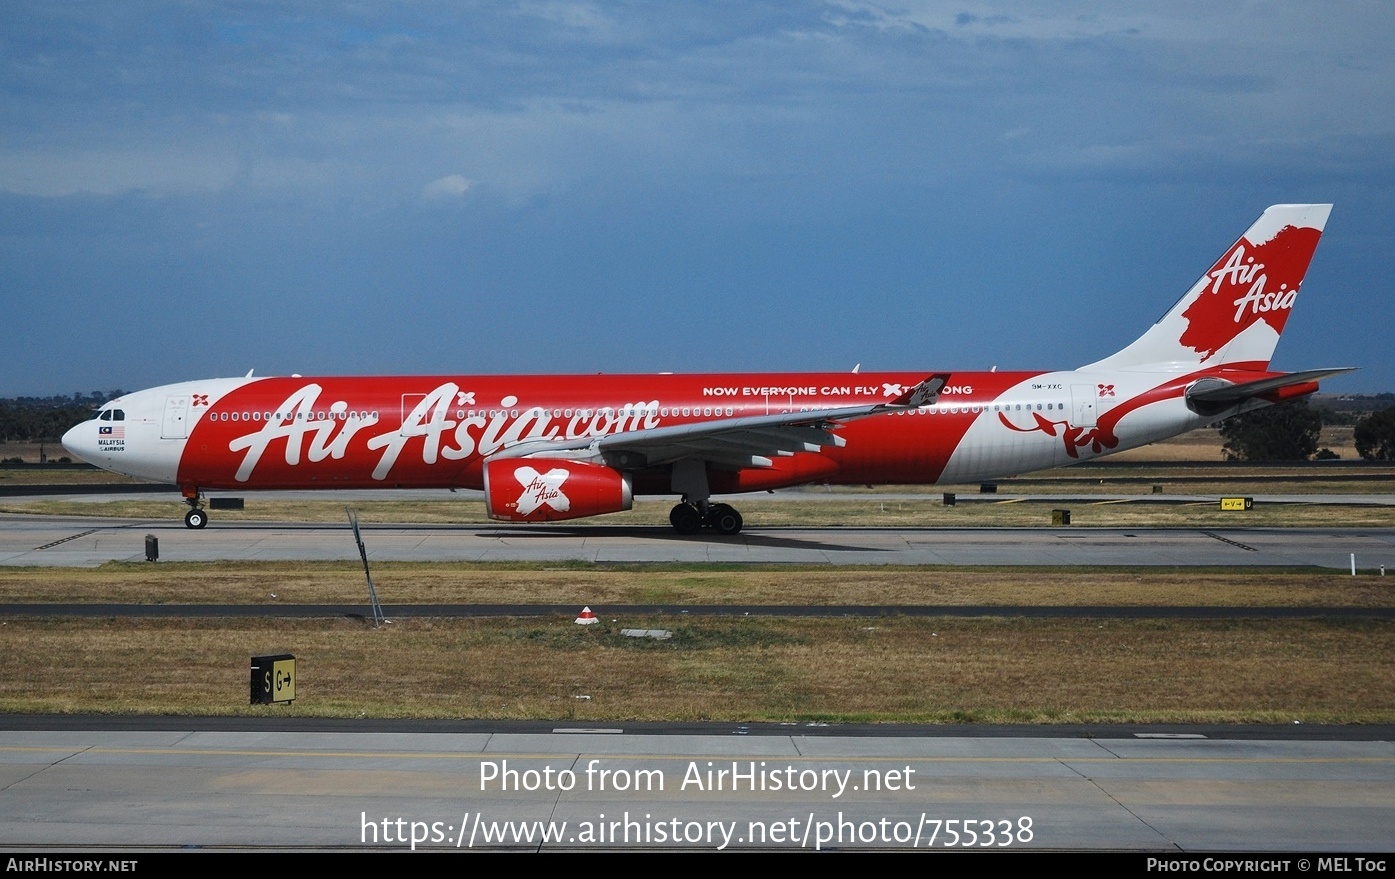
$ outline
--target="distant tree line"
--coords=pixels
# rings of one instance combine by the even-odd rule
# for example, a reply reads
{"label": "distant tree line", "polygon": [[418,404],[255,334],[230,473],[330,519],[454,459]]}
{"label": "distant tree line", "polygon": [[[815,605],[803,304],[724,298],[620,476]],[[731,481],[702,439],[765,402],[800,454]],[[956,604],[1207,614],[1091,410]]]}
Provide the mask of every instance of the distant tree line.
{"label": "distant tree line", "polygon": [[1336,395],[1319,393],[1307,399],[1321,412],[1323,426],[1353,426],[1376,411],[1395,405],[1395,393],[1365,394],[1350,394]]}
{"label": "distant tree line", "polygon": [[70,428],[91,417],[93,410],[108,400],[121,395],[122,390],[94,391],[86,395],[79,393],[64,396],[0,398],[0,442],[25,442],[56,441]]}
{"label": "distant tree line", "polygon": [[1357,452],[1364,458],[1371,460],[1395,461],[1395,405],[1378,412],[1374,412],[1356,424],[1353,436]]}
{"label": "distant tree line", "polygon": [[1338,457],[1329,450],[1317,448],[1323,423],[1354,424],[1353,437],[1357,454],[1368,460],[1395,461],[1395,406],[1349,419],[1329,419],[1329,411],[1312,406],[1305,398],[1230,417],[1222,424],[1220,430],[1227,459],[1254,462],[1300,461],[1315,458],[1319,460]]}

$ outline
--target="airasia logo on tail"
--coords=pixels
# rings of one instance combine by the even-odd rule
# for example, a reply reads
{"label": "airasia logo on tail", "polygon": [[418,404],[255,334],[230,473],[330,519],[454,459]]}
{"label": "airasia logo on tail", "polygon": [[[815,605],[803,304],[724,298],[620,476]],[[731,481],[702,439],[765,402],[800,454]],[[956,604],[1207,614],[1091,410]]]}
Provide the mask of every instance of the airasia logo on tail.
{"label": "airasia logo on tail", "polygon": [[1264,273],[1265,263],[1256,263],[1253,256],[1246,257],[1244,242],[1234,250],[1231,257],[1221,269],[1214,271],[1208,275],[1212,280],[1211,293],[1219,292],[1224,281],[1234,288],[1250,285],[1246,293],[1232,304],[1237,306],[1234,319],[1236,323],[1241,322],[1247,310],[1253,314],[1291,308],[1298,290],[1288,288],[1287,284],[1280,284],[1278,291],[1265,289],[1268,278]]}
{"label": "airasia logo on tail", "polygon": [[1205,286],[1198,298],[1182,313],[1187,325],[1179,341],[1206,359],[1214,355],[1252,325],[1264,321],[1278,334],[1282,331],[1321,233],[1317,228],[1284,226],[1270,241],[1254,244],[1243,238],[1204,276]]}

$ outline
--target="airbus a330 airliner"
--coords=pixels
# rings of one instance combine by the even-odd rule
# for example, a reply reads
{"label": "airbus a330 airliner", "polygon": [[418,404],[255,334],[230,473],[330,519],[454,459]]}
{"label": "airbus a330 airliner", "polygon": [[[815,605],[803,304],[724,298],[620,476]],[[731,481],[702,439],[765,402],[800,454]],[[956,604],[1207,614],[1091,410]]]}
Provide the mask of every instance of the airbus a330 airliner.
{"label": "airbus a330 airliner", "polygon": [[63,445],[76,456],[119,474],[178,485],[188,505],[187,526],[203,528],[205,490],[434,487],[483,489],[489,517],[514,522],[555,521],[628,510],[635,495],[680,495],[669,519],[677,532],[735,534],[743,528],[740,513],[712,496],[812,484],[947,484],[973,482],[1065,465],[1158,441],[1238,413],[1312,393],[1320,380],[1348,368],[1276,373],[1268,367],[1331,209],[1330,205],[1271,206],[1157,323],[1126,349],[1071,371],[763,374],[223,378],[172,384],[113,399],[63,437]]}

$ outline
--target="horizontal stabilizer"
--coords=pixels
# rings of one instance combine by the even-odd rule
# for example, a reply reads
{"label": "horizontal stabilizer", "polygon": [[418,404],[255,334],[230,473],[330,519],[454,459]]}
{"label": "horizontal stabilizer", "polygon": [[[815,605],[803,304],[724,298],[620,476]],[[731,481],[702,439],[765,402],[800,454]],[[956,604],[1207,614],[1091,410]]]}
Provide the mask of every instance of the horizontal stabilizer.
{"label": "horizontal stabilizer", "polygon": [[1215,412],[1253,398],[1266,398],[1272,402],[1317,391],[1317,380],[1355,371],[1357,367],[1338,367],[1331,370],[1308,370],[1303,373],[1288,373],[1250,381],[1234,382],[1219,378],[1198,378],[1187,390],[1187,402]]}

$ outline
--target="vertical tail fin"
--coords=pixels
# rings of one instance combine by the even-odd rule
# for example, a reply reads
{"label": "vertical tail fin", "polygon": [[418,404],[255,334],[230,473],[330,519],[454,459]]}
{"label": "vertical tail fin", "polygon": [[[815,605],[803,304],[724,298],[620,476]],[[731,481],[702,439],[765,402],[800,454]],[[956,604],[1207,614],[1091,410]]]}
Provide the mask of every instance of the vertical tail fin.
{"label": "vertical tail fin", "polygon": [[1327,204],[1272,205],[1147,333],[1120,352],[1082,368],[1147,369],[1165,371],[1185,371],[1202,365],[1243,364],[1251,368],[1266,368],[1282,332],[1332,207]]}

